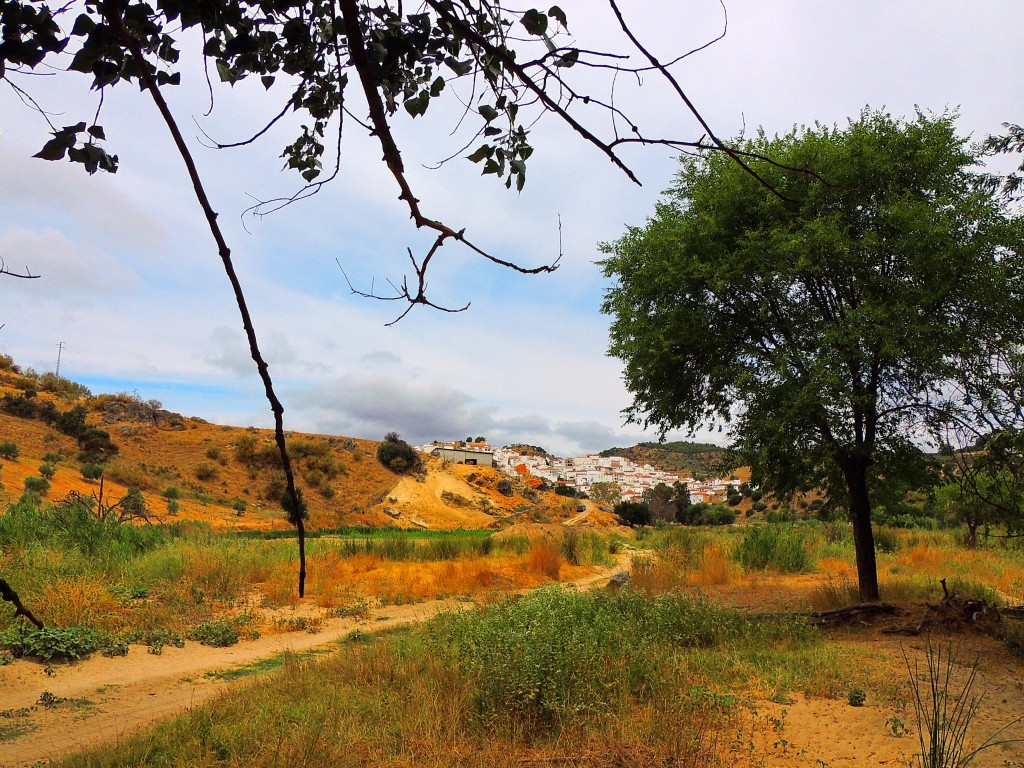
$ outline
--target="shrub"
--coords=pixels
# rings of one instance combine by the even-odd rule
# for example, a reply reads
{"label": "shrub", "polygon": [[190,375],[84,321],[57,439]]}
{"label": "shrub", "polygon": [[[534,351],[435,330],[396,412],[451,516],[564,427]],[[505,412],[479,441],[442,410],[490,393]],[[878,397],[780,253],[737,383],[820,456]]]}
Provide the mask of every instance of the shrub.
{"label": "shrub", "polygon": [[177,500],[173,499],[167,499],[167,513],[170,515],[175,515],[179,513],[180,509],[180,504]]}
{"label": "shrub", "polygon": [[652,521],[652,516],[648,504],[641,502],[621,502],[614,507],[614,512],[618,516],[629,526],[650,525]]}
{"label": "shrub", "polygon": [[245,512],[247,509],[247,501],[240,499],[236,499],[232,502],[231,506],[234,510],[240,514]]}
{"label": "shrub", "polygon": [[141,491],[138,487],[131,487],[125,495],[118,502],[123,516],[132,517],[145,517],[147,513],[145,499]]}
{"label": "shrub", "polygon": [[201,462],[196,469],[196,478],[204,482],[216,479],[218,475],[218,470],[216,466],[207,462]]}
{"label": "shrub", "polygon": [[57,376],[56,373],[48,372],[43,374],[39,378],[39,386],[42,391],[50,392],[66,399],[73,399],[79,397],[90,398],[92,395],[91,391],[83,385],[65,378]]}
{"label": "shrub", "polygon": [[111,458],[119,452],[118,446],[113,443],[108,432],[98,428],[87,428],[77,437],[81,451],[79,455],[79,460],[88,463],[101,463]]}
{"label": "shrub", "polygon": [[377,457],[381,464],[398,473],[402,473],[417,469],[420,465],[420,459],[415,449],[405,441],[401,440],[397,433],[392,432],[385,436],[385,441],[380,444],[377,451]]}
{"label": "shrub", "polygon": [[27,419],[32,419],[36,418],[37,411],[36,390],[31,390],[18,395],[5,394],[0,400],[0,410],[9,415],[20,418]]}
{"label": "shrub", "polygon": [[221,620],[214,620],[203,622],[186,633],[188,638],[204,645],[215,647],[227,647],[236,644],[240,640],[237,632],[228,622]]}
{"label": "shrub", "polygon": [[87,426],[86,422],[87,410],[85,406],[81,405],[77,405],[69,410],[58,415],[54,421],[54,425],[57,430],[72,437],[79,438],[86,430]]}
{"label": "shrub", "polygon": [[693,521],[694,524],[715,526],[722,525],[732,525],[735,521],[737,514],[736,510],[717,504],[711,505],[702,505],[703,508]]}
{"label": "shrub", "polygon": [[802,537],[795,529],[772,525],[755,525],[747,530],[734,553],[735,558],[746,570],[764,570],[770,568],[786,573],[806,572],[812,568],[812,559],[805,545]]}
{"label": "shrub", "polygon": [[66,661],[86,658],[96,651],[100,651],[107,655],[124,655],[128,649],[108,634],[88,627],[76,627],[62,628],[50,627],[39,629],[21,624],[15,624],[0,633],[0,643],[15,655],[39,659],[46,662],[55,660]]}
{"label": "shrub", "polygon": [[898,541],[893,529],[886,527],[878,527],[874,529],[874,538],[876,550],[883,553],[892,554],[896,552],[898,548]]}
{"label": "shrub", "polygon": [[0,457],[12,460],[16,460],[20,453],[18,446],[13,442],[9,441],[0,442]]}
{"label": "shrub", "polygon": [[210,459],[215,461],[220,460],[223,456],[222,449],[218,446],[212,446],[207,449],[205,453],[206,457]]}
{"label": "shrub", "polygon": [[179,488],[175,486],[169,486],[160,493],[164,498],[174,500],[179,499],[181,495]]}
{"label": "shrub", "polygon": [[50,482],[47,478],[36,476],[27,476],[24,481],[24,490],[44,495],[50,490]]}
{"label": "shrub", "polygon": [[49,480],[53,478],[56,473],[56,467],[51,463],[45,462],[39,466],[38,470],[41,476]]}
{"label": "shrub", "polygon": [[42,456],[43,461],[48,463],[55,464],[59,464],[63,460],[63,456],[59,453],[55,452],[48,452]]}

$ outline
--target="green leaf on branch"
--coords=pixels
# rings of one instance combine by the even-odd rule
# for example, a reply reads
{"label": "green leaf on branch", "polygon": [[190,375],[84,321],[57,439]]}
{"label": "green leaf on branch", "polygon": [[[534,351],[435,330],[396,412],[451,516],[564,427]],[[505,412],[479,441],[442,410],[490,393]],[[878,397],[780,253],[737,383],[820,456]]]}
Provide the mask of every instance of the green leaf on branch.
{"label": "green leaf on branch", "polygon": [[548,17],[535,9],[530,9],[524,13],[521,22],[528,33],[538,36],[543,36],[547,29],[548,21]]}

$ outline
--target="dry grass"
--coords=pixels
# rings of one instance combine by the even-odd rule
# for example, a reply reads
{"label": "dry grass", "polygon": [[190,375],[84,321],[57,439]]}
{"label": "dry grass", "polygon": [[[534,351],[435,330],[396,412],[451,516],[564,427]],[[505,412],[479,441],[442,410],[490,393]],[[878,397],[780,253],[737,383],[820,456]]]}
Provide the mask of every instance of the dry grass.
{"label": "dry grass", "polygon": [[731,583],[739,574],[741,568],[730,558],[728,549],[718,544],[709,544],[701,552],[693,569],[689,574],[690,582],[697,585],[725,585]]}
{"label": "dry grass", "polygon": [[563,564],[563,558],[560,543],[551,539],[546,538],[533,541],[528,555],[527,564],[528,571],[536,574],[540,574],[553,581],[558,581]]}

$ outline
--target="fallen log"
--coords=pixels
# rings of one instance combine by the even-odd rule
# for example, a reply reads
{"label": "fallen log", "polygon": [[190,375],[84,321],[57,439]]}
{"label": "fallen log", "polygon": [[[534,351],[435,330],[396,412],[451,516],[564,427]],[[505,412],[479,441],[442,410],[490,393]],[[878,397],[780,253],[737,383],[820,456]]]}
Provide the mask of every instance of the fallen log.
{"label": "fallen log", "polygon": [[884,615],[895,615],[898,610],[897,606],[888,603],[876,602],[857,604],[827,611],[815,612],[808,615],[809,623],[814,626],[834,626]]}

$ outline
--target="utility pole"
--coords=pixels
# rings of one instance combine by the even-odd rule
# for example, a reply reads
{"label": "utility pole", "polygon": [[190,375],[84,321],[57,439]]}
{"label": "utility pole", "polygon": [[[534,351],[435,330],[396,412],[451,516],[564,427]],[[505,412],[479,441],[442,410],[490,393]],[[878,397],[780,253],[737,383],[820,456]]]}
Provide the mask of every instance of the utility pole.
{"label": "utility pole", "polygon": [[62,351],[65,346],[65,342],[62,341],[58,343],[58,355],[56,368],[55,372],[55,376],[59,381],[60,375],[60,369],[61,357]]}

